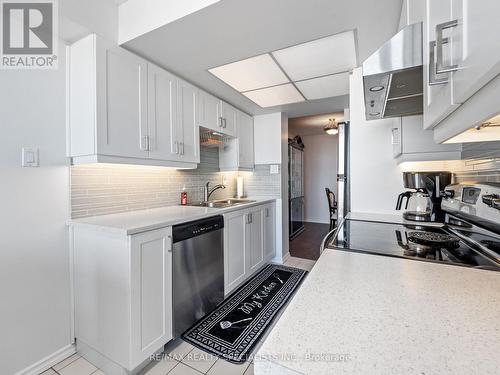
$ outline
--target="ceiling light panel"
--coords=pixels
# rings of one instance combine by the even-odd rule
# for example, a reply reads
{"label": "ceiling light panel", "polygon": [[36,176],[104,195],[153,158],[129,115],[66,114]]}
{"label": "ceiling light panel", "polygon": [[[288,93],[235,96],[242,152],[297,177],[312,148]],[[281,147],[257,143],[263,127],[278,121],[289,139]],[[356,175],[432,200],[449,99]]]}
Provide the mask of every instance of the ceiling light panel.
{"label": "ceiling light panel", "polygon": [[273,52],[273,55],[292,81],[298,81],[336,73],[348,71],[354,68],[357,64],[354,31],[346,32],[305,43]]}
{"label": "ceiling light panel", "polygon": [[349,73],[342,73],[298,82],[295,83],[297,87],[307,100],[312,100],[350,94],[349,93]]}
{"label": "ceiling light panel", "polygon": [[213,74],[220,79],[238,91],[241,92],[258,89],[287,83],[290,81],[268,53],[258,56],[217,67],[208,70]]}
{"label": "ceiling light panel", "polygon": [[293,103],[305,101],[302,96],[292,84],[286,84],[284,85],[276,86],[268,88],[246,92],[243,94],[259,106],[264,108],[269,107]]}

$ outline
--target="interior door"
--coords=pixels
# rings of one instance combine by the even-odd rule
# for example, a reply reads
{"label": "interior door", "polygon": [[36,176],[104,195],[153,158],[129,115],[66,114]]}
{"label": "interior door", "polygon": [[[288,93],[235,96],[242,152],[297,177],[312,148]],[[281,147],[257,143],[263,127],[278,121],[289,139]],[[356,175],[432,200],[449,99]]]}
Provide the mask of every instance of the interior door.
{"label": "interior door", "polygon": [[119,47],[113,46],[97,37],[96,51],[97,111],[98,153],[103,155],[127,157],[148,158],[147,141],[148,130],[147,117],[147,62],[142,59]]}
{"label": "interior door", "polygon": [[148,114],[149,142],[150,158],[160,160],[166,160],[175,161],[179,159],[174,146],[176,125],[176,101],[177,97],[176,88],[176,77],[164,70],[150,64],[148,67]]}
{"label": "interior door", "polygon": [[458,70],[453,73],[453,94],[457,102],[463,103],[487,83],[500,73],[500,49],[497,45],[500,34],[500,22],[498,22],[498,14],[500,14],[500,0],[452,0],[452,20],[457,20],[457,26],[453,28],[452,33],[454,65],[458,65]]}
{"label": "interior door", "polygon": [[167,228],[131,236],[130,262],[131,269],[131,368],[135,367],[173,338],[172,331],[172,253],[171,228]]}
{"label": "interior door", "polygon": [[178,79],[177,82],[178,90],[178,94],[177,98],[178,102],[178,120],[177,122],[179,135],[177,139],[179,143],[179,150],[180,160],[184,162],[195,163],[200,163],[199,128],[197,122],[197,105],[198,89],[194,86],[182,80]]}
{"label": "interior door", "polygon": [[[452,0],[442,0],[438,1],[430,0],[426,0],[426,6],[427,12],[424,24],[424,43],[423,47],[424,55],[424,128],[429,129],[434,127],[443,120],[456,109],[459,105],[453,95],[453,75],[450,73],[437,74],[436,71],[438,56],[438,47],[442,46],[443,55],[442,59],[445,65],[451,64],[452,47],[451,42],[447,43],[439,43],[436,39],[436,26],[443,24],[452,20]],[[445,37],[451,37],[451,29],[445,29],[443,35]]]}

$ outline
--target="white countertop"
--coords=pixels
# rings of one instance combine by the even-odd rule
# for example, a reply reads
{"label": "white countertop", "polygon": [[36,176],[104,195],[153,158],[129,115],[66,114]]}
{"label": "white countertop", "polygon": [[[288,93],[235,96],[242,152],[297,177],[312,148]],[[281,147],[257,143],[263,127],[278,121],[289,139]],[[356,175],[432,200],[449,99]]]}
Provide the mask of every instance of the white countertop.
{"label": "white countertop", "polygon": [[436,226],[440,227],[444,225],[441,223],[424,222],[420,222],[412,221],[404,219],[401,212],[395,213],[378,213],[356,212],[351,212],[346,215],[346,219],[355,220],[377,222],[391,223],[400,224],[407,224],[414,225],[416,224],[424,226]]}
{"label": "white countertop", "polygon": [[[274,374],[371,374],[448,374],[452,375],[487,374],[500,374],[500,273],[496,272],[372,255],[330,250],[325,250],[258,352],[255,361],[255,375]],[[338,360],[332,361],[306,358],[308,354]],[[348,360],[342,361],[342,354]]]}
{"label": "white countertop", "polygon": [[68,225],[73,226],[80,225],[93,227],[102,230],[129,235],[157,229],[204,218],[267,203],[273,202],[277,199],[271,198],[262,198],[258,199],[248,199],[256,201],[248,203],[225,208],[211,208],[187,206],[173,206],[142,210],[76,219],[72,219],[68,221]]}

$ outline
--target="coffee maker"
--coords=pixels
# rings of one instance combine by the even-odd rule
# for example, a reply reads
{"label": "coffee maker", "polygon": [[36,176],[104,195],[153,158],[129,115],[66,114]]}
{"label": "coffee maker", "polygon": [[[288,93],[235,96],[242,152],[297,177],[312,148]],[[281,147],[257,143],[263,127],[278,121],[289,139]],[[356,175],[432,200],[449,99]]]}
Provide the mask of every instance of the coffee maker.
{"label": "coffee maker", "polygon": [[404,187],[408,190],[400,194],[397,201],[396,210],[401,210],[404,202],[406,198],[406,202],[403,214],[403,218],[407,220],[421,222],[443,222],[445,216],[441,208],[442,193],[445,187],[451,183],[452,175],[450,172],[403,172]]}

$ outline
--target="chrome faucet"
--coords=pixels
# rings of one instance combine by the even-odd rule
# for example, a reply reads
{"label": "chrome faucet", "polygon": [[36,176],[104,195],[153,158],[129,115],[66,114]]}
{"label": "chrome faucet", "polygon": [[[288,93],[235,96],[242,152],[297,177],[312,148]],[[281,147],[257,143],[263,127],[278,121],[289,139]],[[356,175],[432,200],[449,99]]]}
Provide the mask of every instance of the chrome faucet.
{"label": "chrome faucet", "polygon": [[211,189],[209,189],[210,182],[207,182],[204,188],[204,201],[207,202],[212,194],[217,190],[220,189],[224,189],[227,187],[224,185],[220,184]]}

